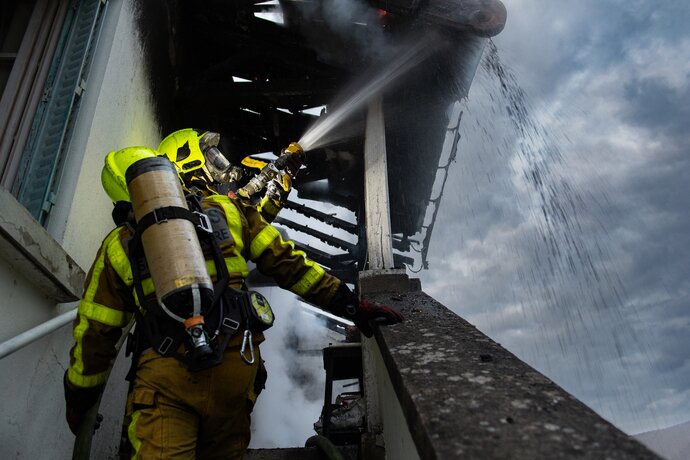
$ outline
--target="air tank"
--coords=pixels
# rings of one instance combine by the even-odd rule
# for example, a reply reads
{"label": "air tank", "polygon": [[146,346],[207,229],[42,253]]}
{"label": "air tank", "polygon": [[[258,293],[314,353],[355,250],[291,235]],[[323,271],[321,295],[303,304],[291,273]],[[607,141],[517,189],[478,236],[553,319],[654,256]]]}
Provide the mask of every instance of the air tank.
{"label": "air tank", "polygon": [[[181,218],[172,218],[159,221],[145,228],[140,237],[159,304],[167,314],[181,322],[200,315],[210,306],[213,298],[213,285],[205,265],[205,260],[196,231],[195,225],[191,221]],[[176,169],[168,159],[163,157],[143,158],[132,164],[125,173],[126,182],[137,223],[145,216],[160,208],[173,207],[188,208]]]}

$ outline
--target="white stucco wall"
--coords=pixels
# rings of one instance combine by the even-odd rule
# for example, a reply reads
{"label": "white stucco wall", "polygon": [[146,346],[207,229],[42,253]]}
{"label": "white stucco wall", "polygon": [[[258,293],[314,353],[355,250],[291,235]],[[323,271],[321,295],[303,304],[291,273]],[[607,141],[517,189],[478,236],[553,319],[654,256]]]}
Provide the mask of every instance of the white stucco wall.
{"label": "white stucco wall", "polygon": [[[137,39],[130,0],[110,0],[107,9],[74,133],[70,142],[68,157],[56,205],[51,215],[48,230],[78,264],[87,272],[103,238],[113,226],[110,214],[112,206],[100,184],[100,174],[105,154],[123,147],[135,145],[156,146],[160,139],[160,129],[153,113],[142,57],[143,53]],[[0,459],[47,459],[70,458],[74,438],[64,422],[64,406],[62,378],[68,362],[68,352],[72,342],[70,327],[64,328],[5,358],[0,361],[0,386],[3,390],[0,400]],[[31,282],[18,273],[6,260],[0,258],[0,341],[12,337],[51,318],[75,305],[59,305],[37,293]],[[118,394],[101,407],[107,423],[102,430],[117,433],[123,409],[124,382],[121,377],[116,377],[119,383]],[[95,448],[93,458],[114,458],[113,448],[102,439]]]}
{"label": "white stucco wall", "polygon": [[[104,158],[108,152],[130,146],[143,145],[155,148],[161,140],[160,129],[152,109],[153,105],[144,68],[143,53],[135,28],[131,0],[110,0],[107,12],[108,20],[119,19],[113,24],[105,24],[99,42],[99,50],[95,56],[79,118],[70,146],[69,162],[62,180],[59,199],[51,214],[48,230],[60,240],[70,255],[84,268],[88,269],[103,238],[113,226],[111,216],[112,204],[102,188],[100,179]],[[115,27],[110,35],[106,27]]]}

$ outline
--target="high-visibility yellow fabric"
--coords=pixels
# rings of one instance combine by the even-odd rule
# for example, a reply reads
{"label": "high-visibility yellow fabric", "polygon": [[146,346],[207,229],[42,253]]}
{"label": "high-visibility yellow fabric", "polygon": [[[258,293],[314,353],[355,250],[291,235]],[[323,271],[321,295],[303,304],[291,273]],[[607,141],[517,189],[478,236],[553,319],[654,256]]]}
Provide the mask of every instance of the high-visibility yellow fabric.
{"label": "high-visibility yellow fabric", "polygon": [[258,209],[264,219],[269,223],[273,222],[282,208],[282,204],[279,202],[268,197],[269,196],[264,196],[261,200],[258,205]]}
{"label": "high-visibility yellow fabric", "polygon": [[129,312],[110,308],[106,306],[85,299],[80,302],[78,309],[78,313],[86,318],[111,326],[116,326],[121,327],[127,324],[131,318],[132,314]]}
{"label": "high-visibility yellow fabric", "polygon": [[266,249],[276,238],[280,238],[280,233],[274,227],[270,226],[265,226],[259,233],[256,237],[252,240],[250,248],[250,256],[252,260],[256,258],[263,253]]}
{"label": "high-visibility yellow fabric", "polygon": [[325,272],[322,267],[310,261],[311,268],[303,276],[297,283],[290,287],[290,290],[296,294],[302,296],[306,295],[316,283],[318,283],[325,274]]}

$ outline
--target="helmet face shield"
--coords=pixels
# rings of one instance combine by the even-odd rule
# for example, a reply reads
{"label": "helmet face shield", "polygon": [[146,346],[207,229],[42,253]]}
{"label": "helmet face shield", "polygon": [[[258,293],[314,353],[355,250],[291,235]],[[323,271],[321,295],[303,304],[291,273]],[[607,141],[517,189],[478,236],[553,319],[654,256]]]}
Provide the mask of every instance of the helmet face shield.
{"label": "helmet face shield", "polygon": [[219,151],[217,147],[213,146],[207,148],[203,151],[206,162],[205,165],[210,175],[214,182],[222,183],[228,180],[231,167],[230,163],[224,155]]}

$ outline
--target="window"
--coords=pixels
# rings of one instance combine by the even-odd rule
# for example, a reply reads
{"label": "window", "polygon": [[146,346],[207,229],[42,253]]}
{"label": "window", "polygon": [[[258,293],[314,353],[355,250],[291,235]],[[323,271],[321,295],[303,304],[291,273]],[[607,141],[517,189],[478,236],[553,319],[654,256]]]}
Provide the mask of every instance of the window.
{"label": "window", "polygon": [[10,191],[40,223],[45,225],[59,185],[61,170],[80,100],[88,75],[88,66],[105,7],[105,0],[3,0],[0,39],[3,52],[1,80],[2,100],[0,107],[0,185]]}
{"label": "window", "polygon": [[67,2],[44,0],[3,0],[0,9],[0,91],[0,185],[7,189],[11,189],[19,164],[22,151],[28,137],[33,117],[41,97],[51,58],[59,33],[59,24],[64,16]]}

